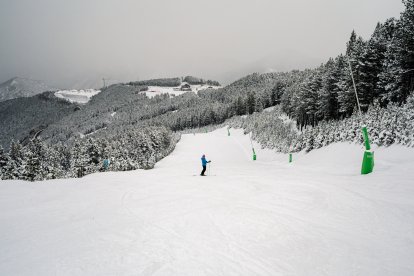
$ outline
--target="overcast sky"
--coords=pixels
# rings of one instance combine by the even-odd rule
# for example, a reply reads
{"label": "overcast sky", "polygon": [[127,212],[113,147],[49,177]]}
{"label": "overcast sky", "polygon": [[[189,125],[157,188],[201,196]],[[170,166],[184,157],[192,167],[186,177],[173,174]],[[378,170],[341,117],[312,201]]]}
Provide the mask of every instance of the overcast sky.
{"label": "overcast sky", "polygon": [[313,67],[342,52],[352,30],[366,38],[372,33],[377,22],[392,17],[398,17],[403,8],[401,0],[112,0],[0,0],[0,83],[14,76],[19,76],[45,80],[49,83],[63,87],[88,85],[92,81],[104,77],[121,81],[152,78],[181,76],[189,74],[228,82],[251,71],[286,70],[296,68]]}

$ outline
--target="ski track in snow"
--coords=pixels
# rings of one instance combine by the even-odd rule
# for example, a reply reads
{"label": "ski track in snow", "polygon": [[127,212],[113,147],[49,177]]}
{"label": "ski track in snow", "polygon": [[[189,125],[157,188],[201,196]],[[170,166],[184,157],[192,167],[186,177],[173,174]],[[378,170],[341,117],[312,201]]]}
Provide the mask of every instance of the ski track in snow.
{"label": "ski track in snow", "polygon": [[[288,156],[261,149],[254,143],[258,160],[253,162],[249,137],[240,130],[231,129],[231,136],[227,137],[227,129],[223,128],[207,134],[183,135],[174,152],[158,163],[153,170],[98,173],[79,179],[67,179],[38,182],[0,181],[0,275],[414,275],[414,156],[414,150],[396,146],[378,149],[375,154],[376,165],[374,174],[364,176],[358,175],[363,152],[360,146],[345,144],[336,144],[305,154],[294,154],[294,163],[288,164]],[[200,158],[203,153],[210,159],[214,177],[193,177],[201,172]]]}

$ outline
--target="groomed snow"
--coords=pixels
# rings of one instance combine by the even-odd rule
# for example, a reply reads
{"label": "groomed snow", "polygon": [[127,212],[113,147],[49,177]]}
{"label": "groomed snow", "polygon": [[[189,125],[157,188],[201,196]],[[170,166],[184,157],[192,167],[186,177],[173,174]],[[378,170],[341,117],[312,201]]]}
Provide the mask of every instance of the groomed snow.
{"label": "groomed snow", "polygon": [[91,98],[92,96],[96,95],[102,91],[99,90],[91,89],[88,89],[84,90],[63,90],[55,92],[55,96],[59,98],[61,98],[73,103],[74,102],[84,104],[88,102]]}
{"label": "groomed snow", "polygon": [[[252,162],[249,138],[239,130],[231,129],[231,136],[226,136],[228,131],[224,128],[211,133],[184,135],[172,154],[158,163],[153,170],[141,171],[97,173],[80,179],[55,180],[40,182],[0,181],[0,275],[253,275],[414,275],[414,150],[397,146],[377,149],[375,173],[364,176],[359,175],[362,152],[360,145],[335,144],[308,154],[294,154],[294,163],[287,164],[288,156],[256,148],[258,161]],[[200,157],[204,152],[211,161],[211,176],[200,178]]]}

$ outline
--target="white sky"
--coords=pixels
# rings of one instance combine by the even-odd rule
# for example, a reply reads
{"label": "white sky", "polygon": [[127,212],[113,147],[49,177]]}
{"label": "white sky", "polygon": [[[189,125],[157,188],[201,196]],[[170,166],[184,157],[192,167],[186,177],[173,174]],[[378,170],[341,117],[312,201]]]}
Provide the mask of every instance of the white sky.
{"label": "white sky", "polygon": [[377,22],[392,17],[398,17],[403,8],[401,0],[202,0],[44,0],[0,0],[0,82],[15,76],[29,77],[43,80],[65,87],[75,86],[82,82],[107,77],[121,81],[150,78],[183,76],[189,74],[228,82],[253,71],[300,69],[314,66],[344,51],[345,45],[353,28],[366,39],[372,33]]}

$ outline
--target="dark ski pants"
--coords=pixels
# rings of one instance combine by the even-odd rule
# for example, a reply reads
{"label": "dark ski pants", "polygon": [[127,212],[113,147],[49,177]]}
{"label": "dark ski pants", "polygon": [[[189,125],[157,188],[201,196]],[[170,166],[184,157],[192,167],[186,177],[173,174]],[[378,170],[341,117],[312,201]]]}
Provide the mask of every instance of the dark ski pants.
{"label": "dark ski pants", "polygon": [[202,166],[203,168],[203,169],[200,175],[204,176],[204,174],[206,170],[206,166]]}

